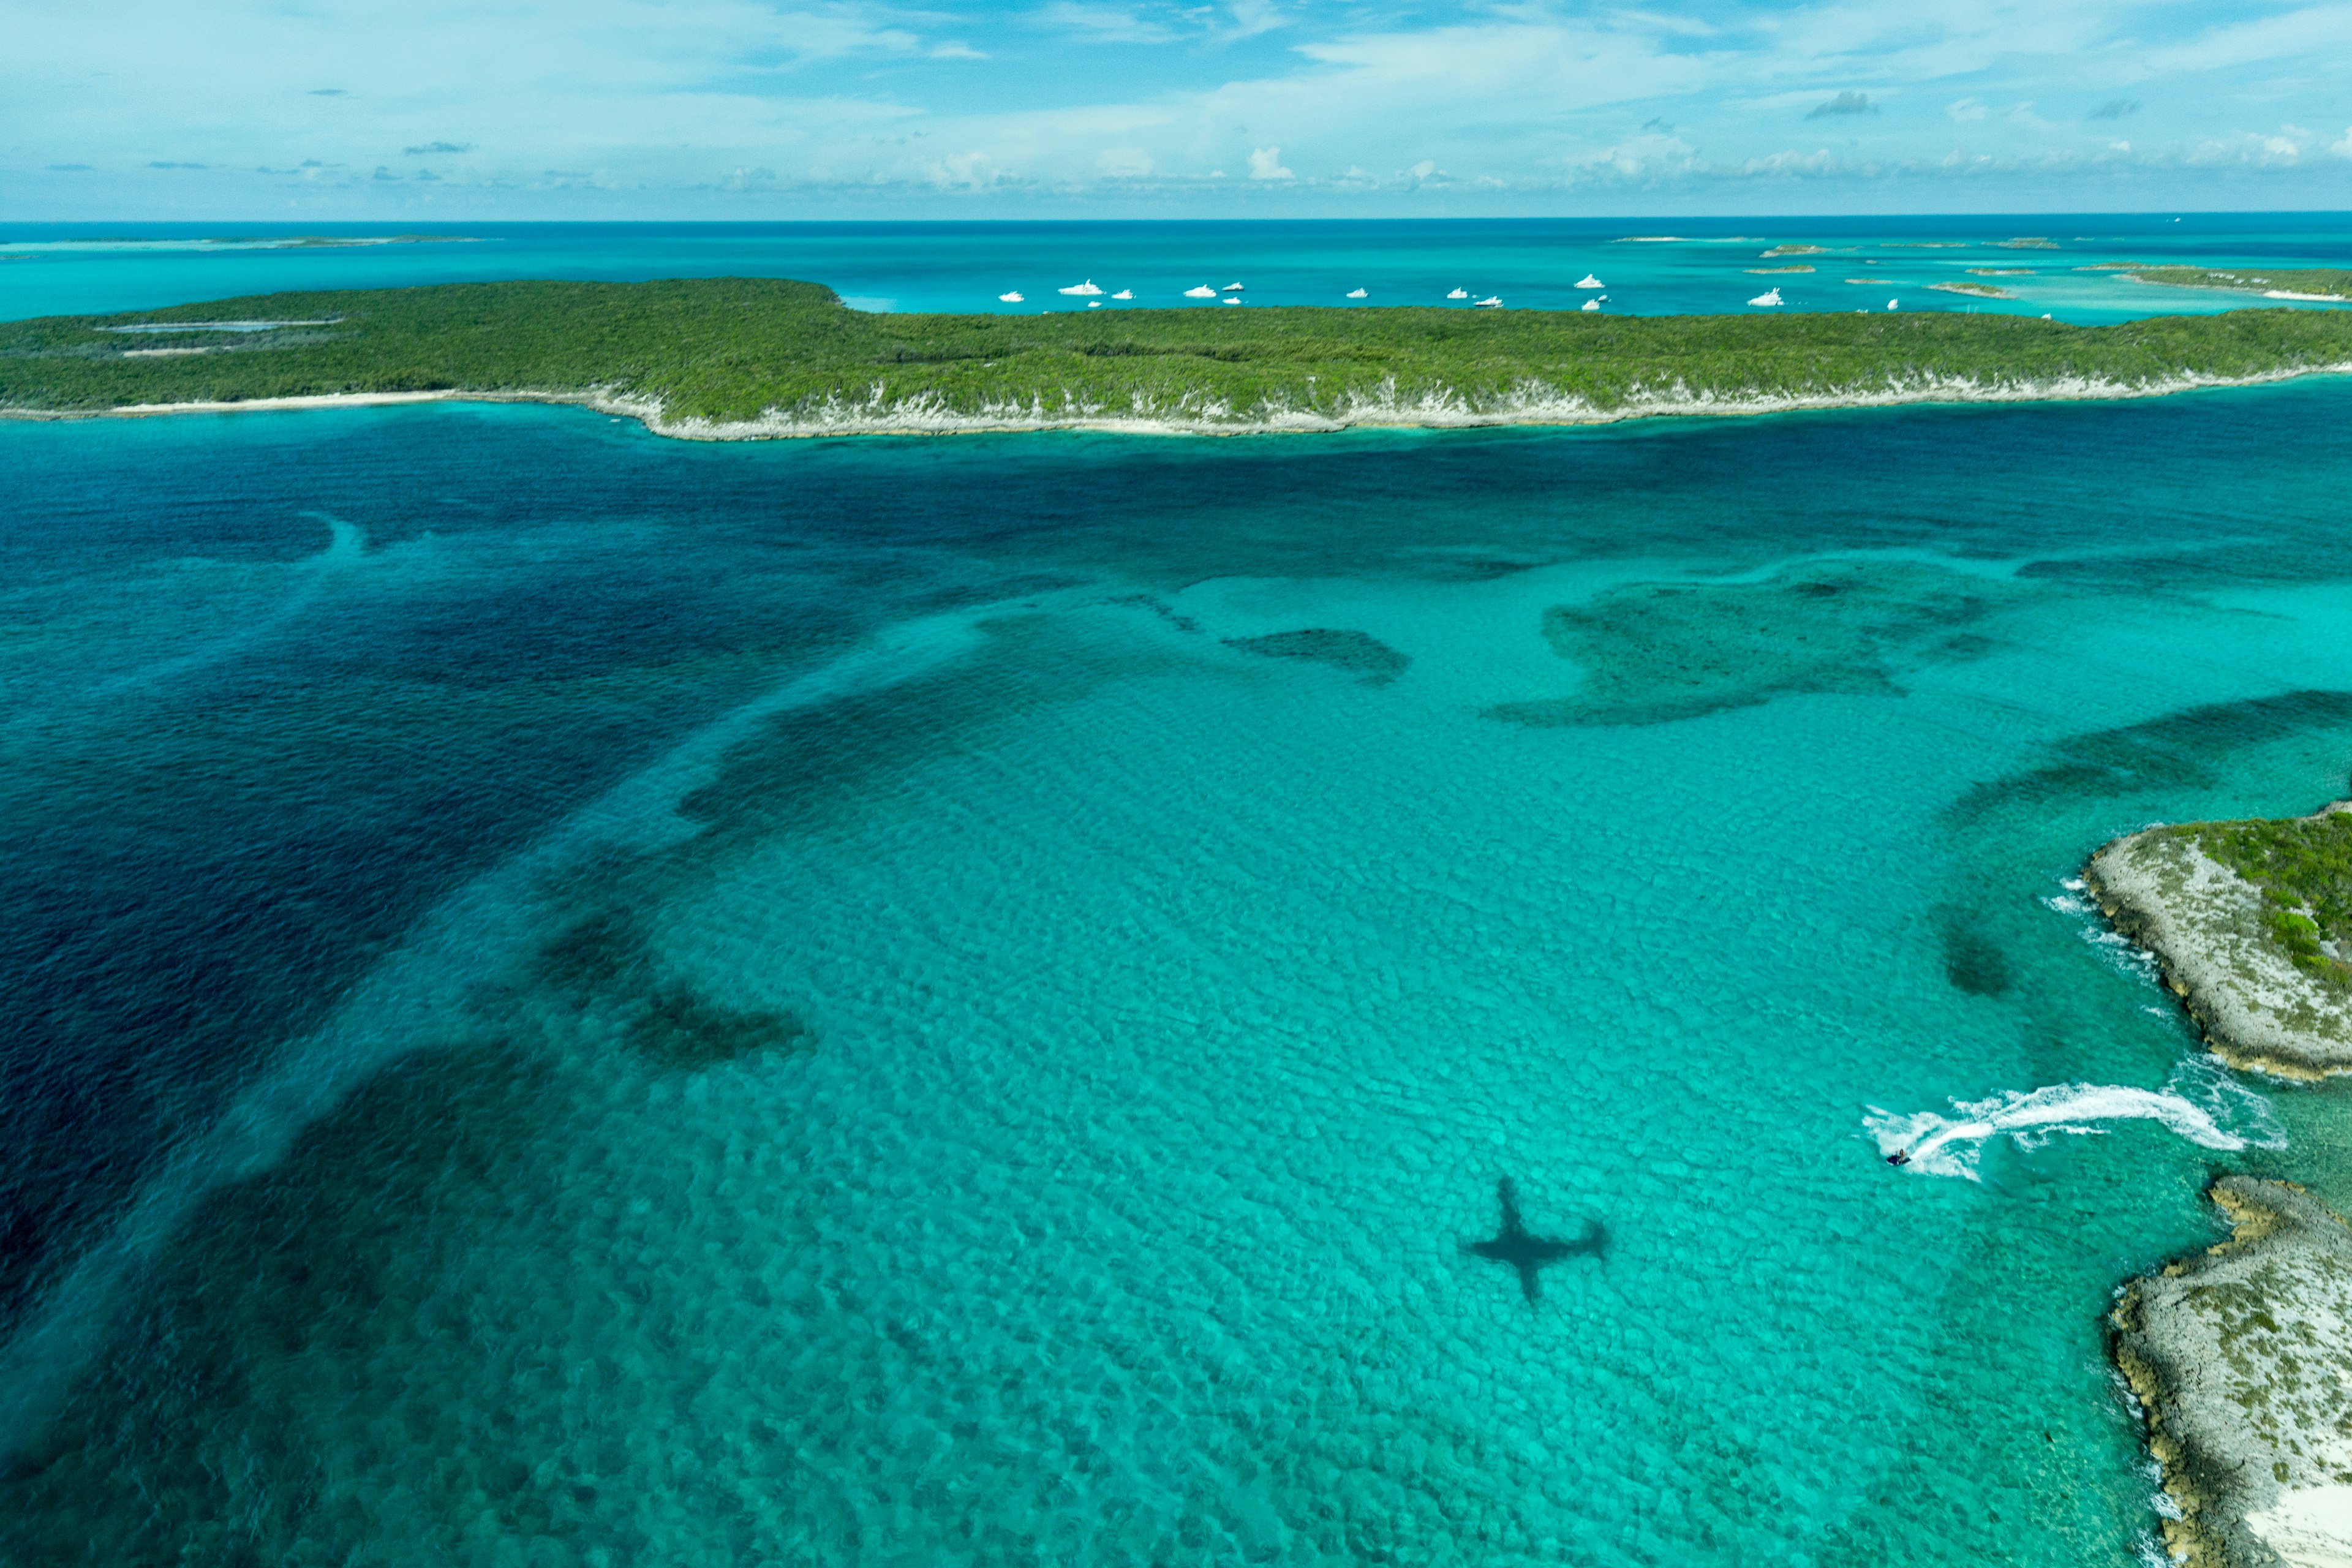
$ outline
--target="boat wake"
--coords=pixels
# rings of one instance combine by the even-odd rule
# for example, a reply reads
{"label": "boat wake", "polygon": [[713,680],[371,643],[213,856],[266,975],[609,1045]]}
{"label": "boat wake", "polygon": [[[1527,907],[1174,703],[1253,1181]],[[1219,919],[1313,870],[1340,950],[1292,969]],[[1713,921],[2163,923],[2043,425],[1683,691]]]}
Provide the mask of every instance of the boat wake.
{"label": "boat wake", "polygon": [[2057,1134],[2089,1135],[2104,1133],[2113,1122],[2152,1120],[2199,1146],[2220,1151],[2284,1147],[2285,1139],[2262,1097],[2200,1064],[2187,1064],[2163,1089],[2079,1083],[2008,1091],[1974,1102],[1954,1101],[1951,1117],[1929,1111],[1903,1114],[1868,1106],[1864,1125],[1884,1158],[1907,1153],[1904,1168],[1923,1174],[1979,1180],[1978,1162],[1986,1144],[2004,1136],[2024,1150],[2040,1147]]}

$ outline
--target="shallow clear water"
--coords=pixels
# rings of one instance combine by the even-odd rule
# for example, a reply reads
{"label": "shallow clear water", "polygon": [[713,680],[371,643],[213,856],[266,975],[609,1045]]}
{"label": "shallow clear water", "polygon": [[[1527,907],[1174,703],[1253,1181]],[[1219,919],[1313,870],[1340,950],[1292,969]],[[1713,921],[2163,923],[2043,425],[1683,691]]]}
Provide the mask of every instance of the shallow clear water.
{"label": "shallow clear water", "polygon": [[[2145,285],[2088,268],[2116,262],[2261,268],[2345,267],[2352,233],[2344,215],[2037,215],[2014,216],[1748,219],[919,224],[706,224],[389,226],[19,225],[0,233],[0,319],[116,311],[275,291],[520,278],[796,277],[829,284],[857,308],[880,310],[1013,311],[1087,309],[1089,299],[1058,292],[1091,281],[1104,291],[1093,306],[1175,308],[1228,309],[1184,291],[1242,281],[1245,304],[1472,306],[1492,297],[1511,307],[1572,308],[1605,294],[1604,310],[1640,314],[1738,312],[1775,286],[1789,310],[1996,310],[2095,323],[2158,313],[2200,313],[2247,306],[2247,296]],[[321,234],[377,240],[422,232],[435,242],[289,247],[287,238]],[[1929,287],[1954,282],[2005,288],[2011,299],[1978,299]],[[1779,245],[1819,246],[1822,253],[1764,257]],[[2005,241],[2037,236],[2050,247],[2010,248]]]}
{"label": "shallow clear water", "polygon": [[[2231,1080],[2064,885],[2091,847],[2147,820],[2311,808],[2352,769],[2352,388],[2323,383],[2123,405],[1883,412],[1624,429],[1164,441],[1085,437],[690,447],[571,409],[442,406],[0,428],[17,501],[5,526],[0,1177],[7,1184],[0,1556],[14,1561],[574,1563],[2111,1563],[2147,1548],[2152,1486],[2098,1334],[2115,1285],[2211,1233],[2197,1194],[2216,1169],[2284,1172],[2352,1199],[2336,1093]],[[2084,1133],[2020,1124],[1927,1169],[1884,1165],[1873,1124],[2070,1085]],[[1537,1234],[1606,1242],[1541,1270],[1539,1298],[1464,1244],[1495,1235],[1507,1176]]]}

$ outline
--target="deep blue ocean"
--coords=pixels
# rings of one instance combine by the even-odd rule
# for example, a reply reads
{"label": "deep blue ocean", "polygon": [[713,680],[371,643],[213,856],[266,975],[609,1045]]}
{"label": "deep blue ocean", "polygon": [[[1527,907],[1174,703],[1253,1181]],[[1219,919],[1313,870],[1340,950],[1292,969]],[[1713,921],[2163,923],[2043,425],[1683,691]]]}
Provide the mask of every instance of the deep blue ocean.
{"label": "deep blue ocean", "polygon": [[[2096,844],[2149,821],[2311,810],[2352,775],[2352,384],[2328,380],[2132,403],[1887,410],[1587,429],[1204,438],[1073,435],[690,445],[579,409],[459,404],[0,426],[0,1563],[569,1564],[2115,1564],[2154,1552],[2154,1478],[2100,1334],[2116,1285],[2216,1233],[2200,1191],[2221,1170],[2286,1174],[2352,1204],[2342,1094],[2221,1072],[2136,952],[2111,938],[2070,880]],[[96,252],[38,310],[365,281],[467,252],[421,246],[254,253]],[[1496,1236],[1506,1178],[1530,1231],[1593,1244],[1521,1281],[1466,1245]],[[1934,1158],[1894,1170],[1884,1147],[1972,1121]]]}

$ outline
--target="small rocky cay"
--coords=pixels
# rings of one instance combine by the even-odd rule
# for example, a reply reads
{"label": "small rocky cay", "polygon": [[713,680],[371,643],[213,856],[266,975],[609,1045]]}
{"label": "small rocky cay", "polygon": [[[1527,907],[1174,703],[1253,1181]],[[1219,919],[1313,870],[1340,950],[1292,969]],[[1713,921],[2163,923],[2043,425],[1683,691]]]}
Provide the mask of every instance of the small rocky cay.
{"label": "small rocky cay", "polygon": [[2232,1226],[2232,1239],[2127,1286],[2112,1313],[2114,1359],[2147,1412],[2150,1443],[2177,1516],[2162,1521],[2167,1548],[2189,1568],[2336,1568],[2352,1562],[2352,1233],[2336,1215],[2296,1184],[2231,1175],[2219,1179],[2208,1193]]}
{"label": "small rocky cay", "polygon": [[[2233,1230],[2229,1241],[2126,1286],[2111,1316],[2113,1358],[2141,1403],[2172,1508],[2163,1528],[2171,1556],[2196,1568],[2352,1568],[2352,1228],[2315,1197],[2294,1184],[2224,1174],[2208,1191]],[[2090,859],[2084,881],[2118,930],[2155,952],[2167,984],[2200,1026],[2210,1048],[2236,1068],[2312,1080],[2352,1071],[2352,802],[2337,802],[2307,817],[2160,826],[2109,842]]]}
{"label": "small rocky cay", "polygon": [[2095,853],[2084,872],[2087,888],[2119,931],[2156,953],[2167,984],[2201,1027],[2211,1048],[2234,1067],[2305,1079],[2352,1071],[2352,801],[2339,801],[2307,817],[2161,826],[2115,840]]}

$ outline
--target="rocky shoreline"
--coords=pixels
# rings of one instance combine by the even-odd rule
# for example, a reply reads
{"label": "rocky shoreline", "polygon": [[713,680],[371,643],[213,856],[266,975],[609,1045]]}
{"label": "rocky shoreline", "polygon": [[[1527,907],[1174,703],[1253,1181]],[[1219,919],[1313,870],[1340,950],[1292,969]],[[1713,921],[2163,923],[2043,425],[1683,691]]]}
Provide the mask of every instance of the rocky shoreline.
{"label": "rocky shoreline", "polygon": [[[2352,1568],[2352,1228],[2299,1185],[2232,1174],[2216,1179],[2207,1193],[2231,1226],[2231,1239],[2126,1285],[2110,1317],[2112,1359],[2140,1403],[2170,1508],[2162,1528],[2171,1556],[2196,1568]],[[2105,845],[2084,869],[2084,884],[2118,931],[2150,951],[2211,1050],[2235,1068],[2305,1080],[2352,1071],[2352,994],[2336,972],[2347,957],[2332,920],[2328,876],[2313,879],[2311,860],[2276,859],[2247,844],[2334,843],[2351,802],[2338,802],[2308,817],[2265,823],[2205,823],[2151,827]]]}
{"label": "rocky shoreline", "polygon": [[2346,1335],[2352,1325],[2352,1234],[2342,1219],[2298,1185],[2233,1175],[2219,1178],[2208,1193],[2233,1227],[2231,1240],[2126,1285],[2110,1316],[2114,1361],[2140,1402],[2172,1509],[2162,1525],[2170,1555],[2193,1568],[2340,1568],[2352,1562],[2352,1358]]}
{"label": "rocky shoreline", "polygon": [[[2303,969],[2274,936],[2273,909],[2263,891],[2208,854],[2199,837],[2203,825],[2154,827],[2112,841],[2094,856],[2083,873],[2086,888],[2118,931],[2155,953],[2167,984],[2202,1029],[2210,1049],[2235,1068],[2307,1080],[2352,1071],[2352,992],[2331,986]],[[2352,801],[2334,803],[2304,823],[2352,810]]]}
{"label": "rocky shoreline", "polygon": [[1969,377],[1925,375],[1808,394],[1751,395],[1672,388],[1641,391],[1619,402],[1602,405],[1535,383],[1476,402],[1454,393],[1360,396],[1329,407],[1232,407],[1208,401],[1179,407],[1118,410],[1073,400],[957,408],[929,396],[830,401],[819,406],[736,421],[670,416],[660,399],[604,388],[566,391],[444,389],[411,392],[320,394],[224,401],[136,404],[86,409],[0,408],[0,419],[47,421],[385,405],[451,401],[572,405],[640,422],[654,434],[684,440],[734,441],[894,435],[956,435],[1053,431],[1202,436],[1331,433],[1355,428],[1475,428],[1605,425],[1656,417],[1739,417],[1798,412],[1942,405],[2138,400],[2193,391],[2267,385],[2314,376],[2352,374],[2352,363],[2329,363],[2230,377],[2192,373],[2131,382],[2092,377],[1986,381]]}

